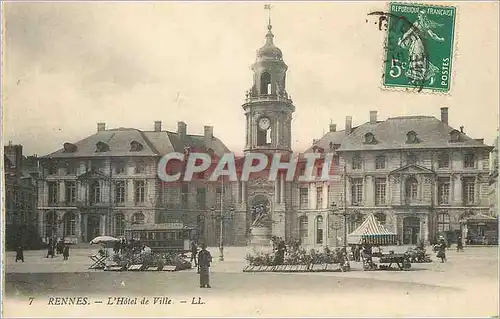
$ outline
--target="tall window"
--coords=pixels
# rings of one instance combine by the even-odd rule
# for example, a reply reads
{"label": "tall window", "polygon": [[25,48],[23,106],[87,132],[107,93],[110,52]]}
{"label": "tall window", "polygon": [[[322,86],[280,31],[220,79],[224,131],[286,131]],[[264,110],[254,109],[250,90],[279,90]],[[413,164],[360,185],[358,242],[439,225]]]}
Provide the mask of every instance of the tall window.
{"label": "tall window", "polygon": [[135,194],[135,203],[144,203],[145,201],[145,182],[143,181],[136,181],[134,182]]}
{"label": "tall window", "polygon": [[65,182],[65,199],[66,203],[71,204],[75,202],[76,200],[76,183],[71,181],[67,181],[69,182]]}
{"label": "tall window", "polygon": [[440,178],[438,181],[438,204],[441,205],[445,204],[449,204],[450,190],[450,180],[446,178]]}
{"label": "tall window", "polygon": [[376,169],[385,169],[386,161],[386,157],[383,155],[381,155],[376,157],[375,162]]}
{"label": "tall window", "polygon": [[205,209],[206,207],[206,188],[197,188],[196,200],[197,202],[198,209]]}
{"label": "tall window", "polygon": [[448,168],[450,160],[449,153],[445,152],[441,152],[438,156],[438,168]]}
{"label": "tall window", "polygon": [[301,216],[299,220],[299,237],[300,239],[302,244],[304,244],[308,236],[308,220],[307,216]]}
{"label": "tall window", "polygon": [[266,95],[271,94],[271,76],[269,73],[265,72],[261,75],[261,94]]}
{"label": "tall window", "polygon": [[90,201],[92,204],[95,203],[100,203],[101,201],[101,189],[99,181],[94,181],[90,186]]}
{"label": "tall window", "polygon": [[188,200],[189,190],[189,185],[185,184],[183,184],[181,190],[181,207],[184,208],[188,208],[188,204],[189,198]]}
{"label": "tall window", "polygon": [[74,160],[69,160],[66,165],[67,169],[67,175],[75,175],[77,174],[78,162]]}
{"label": "tall window", "polygon": [[414,177],[409,177],[406,181],[406,199],[411,201],[412,200],[416,200],[418,197],[418,182],[416,178]]}
{"label": "tall window", "polygon": [[58,186],[57,182],[48,182],[48,198],[49,204],[56,204],[58,201]]}
{"label": "tall window", "polygon": [[438,216],[438,232],[450,231],[450,218],[449,214],[445,213],[440,213]]}
{"label": "tall window", "polygon": [[103,173],[104,171],[105,165],[105,161],[101,159],[96,159],[98,160],[94,160],[91,162],[91,166],[92,170],[97,171]]}
{"label": "tall window", "polygon": [[464,178],[463,183],[463,195],[464,203],[467,204],[473,204],[475,201],[475,182],[473,178]]}
{"label": "tall window", "polygon": [[323,188],[321,187],[317,187],[316,189],[317,195],[316,193],[317,201],[317,208],[319,209],[323,207]]}
{"label": "tall window", "polygon": [[377,178],[375,181],[375,204],[378,205],[385,205],[386,203],[386,179],[381,178]]}
{"label": "tall window", "polygon": [[308,188],[300,188],[299,205],[300,208],[303,209],[307,209],[308,207]]}
{"label": "tall window", "polygon": [[145,172],[145,163],[141,160],[139,160],[135,162],[135,173],[138,174],[144,174]]}
{"label": "tall window", "polygon": [[126,172],[126,161],[121,159],[114,162],[116,163],[114,164],[115,168],[115,174],[119,175],[127,173]]}
{"label": "tall window", "polygon": [[115,184],[115,203],[124,203],[125,201],[125,192],[126,188],[125,181],[117,181]]}
{"label": "tall window", "polygon": [[464,168],[474,168],[475,166],[475,155],[472,153],[466,153],[464,156]]}
{"label": "tall window", "polygon": [[380,213],[376,213],[375,216],[379,223],[383,225],[387,224],[386,223],[386,214],[381,212]]}
{"label": "tall window", "polygon": [[358,155],[357,155],[353,157],[352,162],[352,169],[354,170],[358,170],[362,169],[362,160],[360,156]]}
{"label": "tall window", "polygon": [[76,235],[76,217],[74,213],[72,212],[67,212],[63,217],[63,233],[65,237],[68,236],[72,236]]}
{"label": "tall window", "polygon": [[57,163],[54,161],[50,161],[48,165],[48,173],[49,175],[53,175],[57,174],[57,168],[58,170]]}
{"label": "tall window", "polygon": [[363,195],[363,181],[361,178],[357,178],[352,180],[351,191],[351,200],[353,205],[358,205],[362,203]]}
{"label": "tall window", "polygon": [[407,155],[406,159],[407,165],[413,165],[417,164],[417,158],[415,154],[411,153]]}
{"label": "tall window", "polygon": [[316,219],[316,244],[322,244],[323,242],[323,217],[321,216],[317,216]]}
{"label": "tall window", "polygon": [[115,235],[116,237],[125,235],[124,234],[125,226],[125,219],[123,214],[122,213],[118,213],[114,215],[115,225]]}

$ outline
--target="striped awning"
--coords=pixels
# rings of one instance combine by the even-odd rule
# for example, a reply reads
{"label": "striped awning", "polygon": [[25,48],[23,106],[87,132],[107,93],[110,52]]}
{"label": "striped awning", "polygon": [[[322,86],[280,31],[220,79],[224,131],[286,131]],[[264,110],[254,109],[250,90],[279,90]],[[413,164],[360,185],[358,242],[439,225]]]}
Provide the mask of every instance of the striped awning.
{"label": "striped awning", "polygon": [[374,245],[395,245],[397,242],[397,234],[391,232],[386,229],[376,218],[373,214],[370,214],[358,228],[350,234],[348,236],[347,240],[348,244],[360,244],[364,242]]}

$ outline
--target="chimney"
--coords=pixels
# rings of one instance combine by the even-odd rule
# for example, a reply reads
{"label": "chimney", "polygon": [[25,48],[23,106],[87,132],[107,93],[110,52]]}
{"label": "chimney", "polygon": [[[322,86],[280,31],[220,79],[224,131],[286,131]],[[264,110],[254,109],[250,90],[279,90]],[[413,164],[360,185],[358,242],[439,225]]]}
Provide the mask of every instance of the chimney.
{"label": "chimney", "polygon": [[162,122],[160,121],[155,121],[154,124],[154,131],[157,132],[161,132],[162,124]]}
{"label": "chimney", "polygon": [[187,132],[187,126],[185,122],[180,121],[178,124],[177,132],[179,136],[179,137],[184,138],[186,136]]}
{"label": "chimney", "polygon": [[460,126],[460,132],[464,134],[465,134],[464,130],[464,126]]}
{"label": "chimney", "polygon": [[336,132],[336,124],[330,124],[329,129],[330,132]]}
{"label": "chimney", "polygon": [[349,135],[351,133],[352,127],[352,116],[346,116],[345,125],[345,131],[346,135]]}
{"label": "chimney", "polygon": [[107,130],[106,129],[106,124],[104,123],[97,123],[97,130],[98,132],[103,131]]}
{"label": "chimney", "polygon": [[213,126],[204,126],[204,135],[205,143],[207,143],[211,141],[213,137]]}
{"label": "chimney", "polygon": [[441,120],[444,124],[448,124],[448,107],[442,107],[441,110]]}
{"label": "chimney", "polygon": [[370,111],[370,124],[376,124],[377,122],[377,111]]}

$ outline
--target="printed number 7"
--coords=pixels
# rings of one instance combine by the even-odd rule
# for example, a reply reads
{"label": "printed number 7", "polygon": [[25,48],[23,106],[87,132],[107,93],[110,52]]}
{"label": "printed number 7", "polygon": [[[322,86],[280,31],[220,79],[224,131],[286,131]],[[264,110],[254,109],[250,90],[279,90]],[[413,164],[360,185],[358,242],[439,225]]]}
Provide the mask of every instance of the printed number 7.
{"label": "printed number 7", "polygon": [[399,60],[395,59],[392,59],[391,62],[391,66],[389,74],[392,78],[398,78],[401,74],[401,68],[399,65]]}
{"label": "printed number 7", "polygon": [[29,305],[32,305],[32,303],[34,299],[34,297],[29,297]]}

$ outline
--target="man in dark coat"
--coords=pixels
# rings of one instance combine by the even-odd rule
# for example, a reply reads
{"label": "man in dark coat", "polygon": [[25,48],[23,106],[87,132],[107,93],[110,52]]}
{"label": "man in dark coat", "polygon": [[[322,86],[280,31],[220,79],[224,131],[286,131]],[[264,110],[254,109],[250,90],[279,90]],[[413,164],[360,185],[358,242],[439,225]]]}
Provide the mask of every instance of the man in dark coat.
{"label": "man in dark coat", "polygon": [[457,242],[457,252],[462,251],[463,251],[463,246],[462,237],[458,237]]}
{"label": "man in dark coat", "polygon": [[195,242],[193,240],[191,243],[191,255],[190,262],[192,263],[194,260],[194,266],[197,266],[197,258],[198,248]]}
{"label": "man in dark coat", "polygon": [[65,245],[63,249],[63,256],[64,260],[68,260],[69,258],[69,245]]}
{"label": "man in dark coat", "polygon": [[15,262],[18,262],[16,261],[21,260],[23,263],[24,261],[24,257],[23,246],[21,245],[19,245],[16,250],[16,255]]}
{"label": "man in dark coat", "polygon": [[202,244],[201,246],[201,250],[198,254],[198,272],[200,276],[200,288],[211,288],[209,281],[209,271],[210,265],[212,261],[212,257],[209,251],[206,250],[206,244]]}

